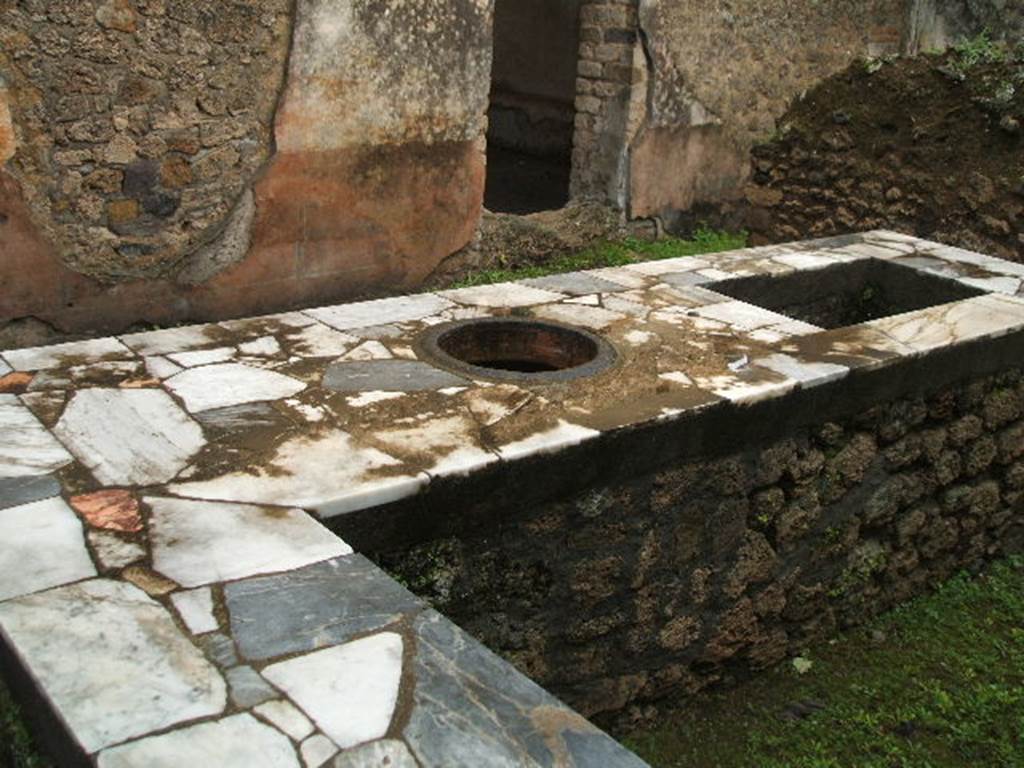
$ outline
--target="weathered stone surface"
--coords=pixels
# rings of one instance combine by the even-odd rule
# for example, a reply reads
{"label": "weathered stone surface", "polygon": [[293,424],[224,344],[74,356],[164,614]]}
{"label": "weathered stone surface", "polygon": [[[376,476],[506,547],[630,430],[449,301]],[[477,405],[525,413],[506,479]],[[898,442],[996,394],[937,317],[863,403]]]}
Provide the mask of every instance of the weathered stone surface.
{"label": "weathered stone surface", "polygon": [[525,280],[521,281],[526,285],[548,291],[576,296],[581,296],[596,293],[612,293],[626,290],[626,287],[610,280],[585,273],[569,273]]}
{"label": "weathered stone surface", "polygon": [[396,740],[380,740],[345,751],[334,760],[331,768],[398,768],[417,768],[417,764],[404,743]]}
{"label": "weathered stone surface", "polygon": [[217,630],[219,625],[214,613],[214,607],[211,590],[207,588],[199,588],[183,592],[177,592],[171,596],[172,603],[189,630],[194,634],[203,634]]}
{"label": "weathered stone surface", "polygon": [[[233,634],[245,659],[256,661],[286,654],[314,650],[345,642],[355,636],[388,626],[406,614],[419,610],[421,605],[417,599],[362,556],[352,555],[276,576],[250,579],[226,585],[224,592]],[[276,618],[271,624],[264,620],[269,614]]]}
{"label": "weathered stone surface", "polygon": [[243,709],[247,709],[271,700],[277,696],[277,692],[250,666],[239,666],[228,670],[225,674],[229,688],[230,697],[234,704]]}
{"label": "weathered stone surface", "polygon": [[326,388],[341,392],[389,391],[415,392],[437,390],[466,384],[466,380],[448,372],[418,361],[390,360],[337,363],[330,366],[325,371],[323,383]]}
{"label": "weathered stone surface", "polygon": [[102,530],[88,530],[86,534],[87,539],[94,552],[102,572],[114,571],[124,568],[140,561],[147,555],[146,550],[136,542],[123,539],[118,534]]}
{"label": "weathered stone surface", "polygon": [[96,572],[85,546],[81,524],[61,497],[53,497],[23,505],[0,509],[0,590],[0,600],[27,594],[93,576]]}
{"label": "weathered stone surface", "polygon": [[412,470],[407,473],[390,471],[386,474],[378,471],[383,468],[396,469],[401,465],[398,460],[376,449],[362,445],[339,429],[293,438],[280,445],[263,470],[256,474],[245,471],[236,471],[209,480],[175,484],[170,487],[171,493],[194,498],[230,500],[310,509],[326,517],[375,506],[416,494],[428,480],[426,476]]}
{"label": "weathered stone surface", "polygon": [[[413,707],[404,735],[417,759],[424,765],[483,765],[507,766],[568,764],[578,766],[618,765],[642,767],[644,763],[519,673],[510,670],[501,660],[438,614],[429,610],[414,622],[418,640],[415,668],[416,687],[413,696]],[[597,757],[601,762],[588,762]]]}
{"label": "weathered stone surface", "polygon": [[248,714],[239,714],[221,720],[197,725],[162,735],[144,739],[104,751],[99,757],[98,768],[132,768],[143,765],[153,768],[176,768],[183,765],[215,765],[227,768],[252,768],[257,765],[269,768],[299,768],[300,764],[289,740],[275,729],[263,724]]}
{"label": "weathered stone surface", "polygon": [[185,371],[166,380],[166,385],[184,400],[186,406],[192,413],[253,402],[281,399],[298,393],[307,387],[304,383],[282,374],[237,363],[225,363],[214,365],[206,365]]}
{"label": "weathered stone surface", "polygon": [[226,702],[224,682],[193,645],[183,638],[163,608],[131,585],[104,580],[93,580],[0,604],[0,625],[18,648],[35,679],[69,725],[77,740],[90,752],[188,720],[218,714]]}
{"label": "weathered stone surface", "polygon": [[143,500],[151,509],[149,526],[154,568],[186,587],[193,587],[265,573],[288,570],[351,553],[350,547],[301,510],[182,499],[147,497]]}
{"label": "weathered stone surface", "polygon": [[37,475],[35,476],[11,477],[0,477],[0,510],[52,497],[61,494],[61,487],[59,481],[52,475]]}
{"label": "weathered stone surface", "polygon": [[73,458],[13,394],[0,394],[0,478],[35,478],[56,470],[72,462]]}
{"label": "weathered stone surface", "polygon": [[[80,389],[70,401],[53,431],[101,482],[108,485],[133,484],[146,485],[168,481],[186,466],[188,461],[205,443],[201,429],[175,403],[165,392],[158,390],[95,389]],[[148,424],[148,429],[143,432],[137,429],[139,422]]]}
{"label": "weathered stone surface", "polygon": [[301,741],[314,732],[314,726],[303,713],[287,700],[280,699],[273,701],[269,701],[254,708],[255,713],[268,720],[280,730],[296,741]]}
{"label": "weathered stone surface", "polygon": [[266,667],[263,672],[264,676],[280,688],[308,714],[325,734],[340,747],[345,748],[383,737],[388,730],[398,698],[403,662],[403,642],[401,636],[392,632],[383,632]]}

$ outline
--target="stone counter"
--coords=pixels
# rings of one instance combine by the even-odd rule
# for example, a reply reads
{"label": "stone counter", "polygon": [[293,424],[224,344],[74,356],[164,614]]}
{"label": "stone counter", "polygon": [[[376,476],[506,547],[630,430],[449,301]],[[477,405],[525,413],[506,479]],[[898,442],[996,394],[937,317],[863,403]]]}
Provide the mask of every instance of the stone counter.
{"label": "stone counter", "polygon": [[[393,765],[641,765],[635,757],[408,591],[363,556],[409,551],[446,538],[469,541],[519,525],[563,530],[559,551],[582,576],[565,583],[585,598],[580,619],[604,620],[612,595],[639,598],[667,582],[623,575],[552,517],[554,504],[594,507],[591,519],[610,519],[595,493],[607,487],[648,500],[619,510],[673,509],[687,493],[666,471],[717,471],[722,457],[787,444],[778,477],[704,489],[715,503],[761,494],[768,514],[781,489],[785,509],[796,508],[796,481],[826,472],[808,443],[812,425],[839,423],[833,449],[851,454],[850,488],[867,444],[924,443],[913,402],[983,389],[949,412],[943,445],[920,449],[931,462],[955,447],[959,462],[1001,467],[995,507],[982,515],[992,533],[1019,516],[1019,433],[1019,374],[1014,373],[1024,342],[1024,267],[892,233],[876,232],[838,239],[679,259],[2,353],[0,364],[0,616],[5,670],[45,727],[39,732],[67,764],[112,766],[179,764],[190,756],[209,764],[369,766],[390,758]],[[614,347],[612,366],[586,379],[475,376],[423,356],[424,333],[459,321],[494,317],[587,328]],[[764,542],[785,560],[785,530],[816,531],[817,517],[806,525],[777,509],[760,530],[742,514],[742,535],[722,539],[713,583],[755,613],[774,605],[759,590],[790,570],[763,571]],[[689,653],[693,600],[645,623],[630,615],[627,631],[652,650],[641,671],[596,672],[589,682],[614,677],[621,708],[641,699],[642,687],[621,679],[668,668],[663,651]],[[876,292],[842,288],[858,268],[886,287],[888,270],[901,270],[885,300],[901,313],[879,316]],[[716,647],[763,647],[738,615],[733,635],[716,612]],[[655,549],[683,539],[653,518],[635,532]],[[899,532],[920,515],[886,507],[878,521]],[[850,420],[880,403],[888,409],[869,431]],[[766,624],[764,664],[788,649]],[[985,502],[986,487],[964,491],[966,508]],[[882,434],[898,416],[908,427],[892,440]],[[509,653],[522,666],[547,678],[524,654]],[[947,568],[974,561],[959,549]],[[755,564],[737,576],[733,555]],[[867,543],[838,526],[837,540]],[[990,534],[978,546],[983,557],[998,540]],[[587,524],[580,534],[601,535],[600,525]],[[863,315],[873,320],[824,328]],[[904,297],[901,285],[925,281]]]}

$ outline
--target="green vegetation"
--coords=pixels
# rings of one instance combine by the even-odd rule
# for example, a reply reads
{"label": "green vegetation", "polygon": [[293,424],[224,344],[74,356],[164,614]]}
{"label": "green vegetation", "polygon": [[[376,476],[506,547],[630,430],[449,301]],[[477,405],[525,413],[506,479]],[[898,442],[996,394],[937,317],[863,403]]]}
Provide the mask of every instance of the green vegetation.
{"label": "green vegetation", "polygon": [[568,272],[617,266],[638,262],[733,250],[745,247],[747,242],[747,233],[731,233],[699,228],[691,239],[667,238],[655,241],[643,241],[630,237],[620,242],[604,242],[575,253],[562,255],[542,264],[517,267],[489,269],[473,273],[449,287],[457,288],[518,280]]}
{"label": "green vegetation", "polygon": [[692,698],[657,729],[632,734],[625,742],[657,768],[962,768],[966,766],[1005,768],[1024,766],[1024,557],[994,565],[983,577],[958,576],[935,593],[888,613],[868,627],[848,633],[804,656],[727,691]]}
{"label": "green vegetation", "polygon": [[1007,51],[1004,46],[992,40],[988,31],[984,31],[975,37],[964,41],[955,46],[954,50],[957,56],[957,66],[962,72],[980,64],[995,64],[1004,63],[1007,58]]}
{"label": "green vegetation", "polygon": [[19,708],[2,682],[0,680],[0,765],[4,768],[48,768],[51,764],[38,753],[23,721]]}

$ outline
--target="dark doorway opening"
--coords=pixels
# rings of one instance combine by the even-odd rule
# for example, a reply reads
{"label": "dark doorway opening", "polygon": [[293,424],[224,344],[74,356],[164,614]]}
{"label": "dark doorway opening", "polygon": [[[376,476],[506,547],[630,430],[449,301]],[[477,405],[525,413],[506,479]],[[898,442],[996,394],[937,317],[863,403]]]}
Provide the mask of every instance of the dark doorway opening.
{"label": "dark doorway opening", "polygon": [[485,206],[492,211],[521,214],[560,208],[568,202],[575,109],[579,0],[496,0],[494,26],[494,56],[488,130],[488,164]]}

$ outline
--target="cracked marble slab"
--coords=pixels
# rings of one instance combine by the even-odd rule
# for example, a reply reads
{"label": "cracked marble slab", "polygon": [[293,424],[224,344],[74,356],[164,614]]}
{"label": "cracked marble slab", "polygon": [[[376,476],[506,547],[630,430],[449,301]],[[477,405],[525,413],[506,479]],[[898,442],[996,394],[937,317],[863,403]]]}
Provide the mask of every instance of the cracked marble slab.
{"label": "cracked marble slab", "polygon": [[294,658],[265,668],[262,674],[290,697],[338,747],[345,748],[383,737],[388,730],[397,702],[402,671],[403,642],[401,636],[392,632],[382,632],[361,639]]}
{"label": "cracked marble slab", "polygon": [[376,326],[420,320],[452,307],[452,303],[438,294],[421,294],[305,310],[306,314],[337,330],[343,331],[371,326]]}
{"label": "cracked marble slab", "polygon": [[234,471],[211,479],[172,484],[168,490],[176,496],[198,499],[241,502],[313,509],[323,516],[330,516],[387,503],[418,493],[430,478],[417,472],[407,473],[398,460],[374,448],[361,445],[348,434],[339,430],[328,430],[316,434],[300,435],[281,444],[265,465],[246,471]]}
{"label": "cracked marble slab", "polygon": [[184,638],[164,608],[133,586],[121,582],[97,579],[63,587],[0,604],[0,627],[15,644],[32,674],[88,753],[193,719],[219,714],[227,703],[225,682],[197,648]]}
{"label": "cracked marble slab", "polygon": [[36,371],[68,366],[79,360],[121,359],[133,357],[132,351],[115,338],[102,338],[40,347],[3,351],[4,360],[16,371]]}
{"label": "cracked marble slab", "polygon": [[191,368],[166,380],[165,385],[182,399],[191,413],[262,401],[269,401],[292,396],[306,389],[305,383],[279,373],[238,363],[223,363]]}
{"label": "cracked marble slab", "polygon": [[300,509],[274,508],[243,504],[154,497],[147,497],[143,500],[150,508],[150,537],[154,569],[187,588],[274,572],[290,570],[353,552],[350,547]]}
{"label": "cracked marble slab", "polygon": [[243,713],[212,722],[203,723],[169,733],[144,739],[106,750],[99,755],[98,768],[180,768],[184,766],[206,766],[222,768],[300,768],[300,764],[290,741],[283,734],[248,714]]}
{"label": "cracked marble slab", "polygon": [[71,463],[74,459],[68,452],[18,399],[14,394],[0,394],[0,478],[22,478],[39,476],[53,472]]}
{"label": "cracked marble slab", "polygon": [[[62,498],[56,496],[44,500],[0,510],[0,600],[17,597],[95,576],[96,570],[86,548],[83,528],[78,518]],[[33,567],[26,567],[26,563],[32,563]]]}
{"label": "cracked marble slab", "polygon": [[[382,629],[423,608],[419,600],[364,557],[351,555],[277,575],[249,579],[225,585],[224,593],[233,633],[243,657],[252,661],[260,661],[288,654],[312,651],[346,642],[366,633]],[[272,624],[265,621],[265,616],[275,616]]]}
{"label": "cracked marble slab", "polygon": [[148,485],[168,481],[181,471],[206,442],[200,427],[163,390],[134,390],[93,388],[76,391],[53,431],[75,456],[105,485]]}

